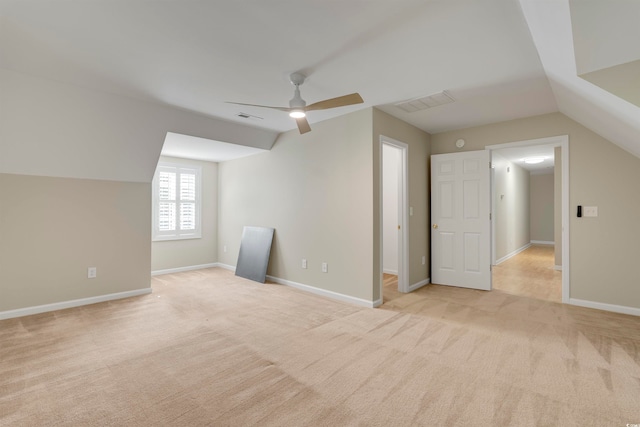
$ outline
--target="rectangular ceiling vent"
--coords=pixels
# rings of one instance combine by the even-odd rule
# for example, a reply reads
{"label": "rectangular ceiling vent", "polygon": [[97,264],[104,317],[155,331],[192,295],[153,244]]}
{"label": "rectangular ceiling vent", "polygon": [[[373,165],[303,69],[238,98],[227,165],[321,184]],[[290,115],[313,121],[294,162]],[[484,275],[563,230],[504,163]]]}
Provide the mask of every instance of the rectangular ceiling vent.
{"label": "rectangular ceiling vent", "polygon": [[445,104],[454,102],[456,100],[444,90],[442,92],[401,102],[395,105],[399,108],[408,113],[412,113]]}
{"label": "rectangular ceiling vent", "polygon": [[258,116],[252,115],[242,112],[236,115],[241,118],[248,119],[254,119],[263,120],[263,118]]}

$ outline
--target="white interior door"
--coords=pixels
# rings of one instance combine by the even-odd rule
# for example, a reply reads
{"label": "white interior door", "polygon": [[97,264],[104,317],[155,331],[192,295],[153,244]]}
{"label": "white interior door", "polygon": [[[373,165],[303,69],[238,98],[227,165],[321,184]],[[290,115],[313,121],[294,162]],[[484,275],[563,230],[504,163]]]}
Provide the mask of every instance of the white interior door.
{"label": "white interior door", "polygon": [[490,152],[486,150],[436,155],[431,155],[431,205],[432,235],[431,241],[432,267],[431,283],[484,290],[491,290],[490,203]]}

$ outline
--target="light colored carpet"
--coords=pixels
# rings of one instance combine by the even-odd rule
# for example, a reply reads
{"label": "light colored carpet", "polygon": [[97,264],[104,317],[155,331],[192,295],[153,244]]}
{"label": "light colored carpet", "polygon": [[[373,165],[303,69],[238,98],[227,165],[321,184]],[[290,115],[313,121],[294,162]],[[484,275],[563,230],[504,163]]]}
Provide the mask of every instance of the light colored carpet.
{"label": "light colored carpet", "polygon": [[620,426],[640,422],[640,318],[597,311],[515,296],[498,291],[484,292],[431,285],[395,299],[381,309],[359,308],[274,284],[262,285],[236,277],[226,270],[209,269],[154,278],[151,295],[4,321],[0,322],[0,425],[25,426],[202,426],[511,426]]}

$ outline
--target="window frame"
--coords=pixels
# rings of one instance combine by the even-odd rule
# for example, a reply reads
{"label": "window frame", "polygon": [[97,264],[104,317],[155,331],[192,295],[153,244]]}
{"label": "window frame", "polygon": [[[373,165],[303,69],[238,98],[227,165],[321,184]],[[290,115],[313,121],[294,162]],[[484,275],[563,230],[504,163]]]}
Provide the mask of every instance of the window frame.
{"label": "window frame", "polygon": [[[154,175],[152,183],[152,208],[153,212],[152,229],[152,242],[177,240],[198,239],[202,237],[201,217],[202,207],[202,166],[167,162],[159,162]],[[176,229],[168,231],[161,231],[159,226],[160,214],[160,202],[167,203],[166,199],[161,201],[159,196],[160,188],[159,176],[161,172],[165,172],[176,173],[176,199],[168,201],[170,203],[175,203],[176,215]],[[180,174],[191,174],[195,175],[195,229],[184,230],[180,230],[180,204],[184,199],[180,199]]]}

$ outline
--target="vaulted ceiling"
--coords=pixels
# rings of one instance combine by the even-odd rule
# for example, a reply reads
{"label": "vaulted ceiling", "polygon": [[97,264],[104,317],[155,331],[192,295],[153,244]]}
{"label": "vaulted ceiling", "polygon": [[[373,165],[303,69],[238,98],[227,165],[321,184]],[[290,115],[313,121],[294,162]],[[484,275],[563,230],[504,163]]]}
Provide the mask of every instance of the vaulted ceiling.
{"label": "vaulted ceiling", "polygon": [[[358,91],[366,102],[360,105],[310,113],[312,123],[372,105],[431,133],[560,111],[640,157],[640,108],[619,95],[629,92],[632,83],[615,92],[606,82],[590,83],[588,74],[640,60],[639,3],[622,0],[559,0],[542,2],[533,0],[346,0],[342,1],[308,0],[181,1],[97,0],[84,2],[67,0],[0,0],[0,66],[6,69],[117,94],[162,103],[203,114],[271,130],[284,131],[295,128],[295,123],[281,111],[229,104],[224,101],[286,106],[294,91],[287,75],[300,71],[309,77],[301,88],[303,98],[310,102]],[[394,104],[445,91],[455,102],[409,113]],[[237,117],[244,112],[249,118]]]}

